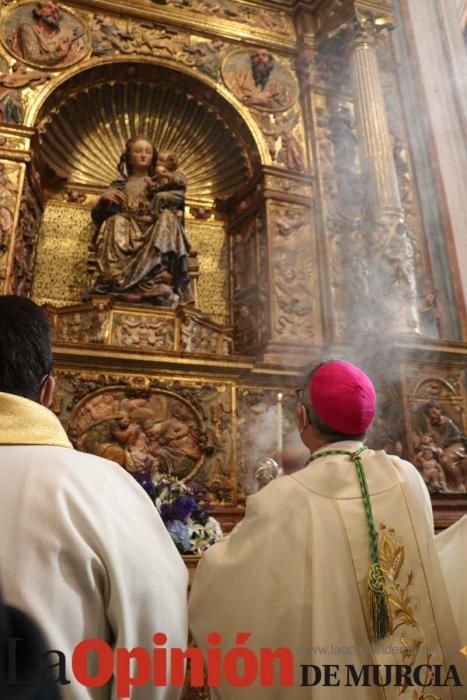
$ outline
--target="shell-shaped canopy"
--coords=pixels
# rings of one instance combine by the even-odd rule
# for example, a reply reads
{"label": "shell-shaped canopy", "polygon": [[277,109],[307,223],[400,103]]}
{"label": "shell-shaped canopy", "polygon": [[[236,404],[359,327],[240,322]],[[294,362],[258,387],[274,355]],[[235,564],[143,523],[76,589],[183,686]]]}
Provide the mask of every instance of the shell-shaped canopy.
{"label": "shell-shaped canopy", "polygon": [[119,176],[117,166],[127,140],[136,135],[144,135],[154,143],[159,150],[170,150],[174,152],[188,180],[188,197],[198,200],[230,197],[244,189],[252,175],[251,144],[245,143],[245,137],[234,130],[233,121],[219,109],[219,99],[210,99],[209,91],[203,89],[200,96],[186,89],[186,78],[177,81],[175,72],[171,72],[174,80],[151,82],[137,78],[102,80],[76,88],[72,90],[62,90],[51,109],[41,111],[45,115],[39,125],[41,152],[46,163],[56,174],[67,179],[67,185],[79,185],[98,190],[106,187]]}

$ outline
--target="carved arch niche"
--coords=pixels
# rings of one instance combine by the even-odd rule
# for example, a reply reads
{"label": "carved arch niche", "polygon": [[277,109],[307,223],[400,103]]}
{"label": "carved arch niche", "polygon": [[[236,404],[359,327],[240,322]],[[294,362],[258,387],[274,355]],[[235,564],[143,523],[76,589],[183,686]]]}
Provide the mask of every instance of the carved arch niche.
{"label": "carved arch niche", "polygon": [[[127,139],[138,134],[148,135],[159,149],[173,149],[188,180],[187,203],[187,231],[198,254],[199,273],[193,265],[193,278],[198,281],[196,306],[213,322],[225,328],[230,327],[235,344],[219,342],[220,352],[253,352],[266,341],[270,315],[266,307],[269,251],[265,227],[266,207],[263,183],[267,150],[261,134],[243,108],[184,69],[179,70],[149,61],[118,61],[114,59],[75,73],[63,81],[46,97],[33,120],[38,133],[34,155],[41,177],[44,213],[36,247],[31,294],[36,301],[61,308],[63,313],[81,303],[89,283],[88,248],[92,233],[90,210],[107,185],[118,176],[116,166]],[[239,294],[235,276],[238,255],[248,256],[255,274],[248,277],[248,287]],[[90,330],[83,342],[105,342],[102,338],[114,338],[112,332],[92,338],[93,324],[88,324]],[[255,242],[240,251],[234,245],[239,236]]]}

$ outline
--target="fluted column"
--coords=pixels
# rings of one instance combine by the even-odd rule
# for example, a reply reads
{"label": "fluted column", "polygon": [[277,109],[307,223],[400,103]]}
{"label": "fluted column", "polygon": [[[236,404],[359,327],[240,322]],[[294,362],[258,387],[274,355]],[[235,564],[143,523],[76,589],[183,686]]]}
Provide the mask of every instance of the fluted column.
{"label": "fluted column", "polygon": [[392,144],[385,107],[376,50],[376,33],[384,28],[392,28],[390,21],[357,14],[351,35],[350,64],[356,122],[369,217],[368,241],[370,278],[369,283],[376,322],[390,333],[414,334],[419,332],[414,251],[411,233],[406,223],[400,197]]}

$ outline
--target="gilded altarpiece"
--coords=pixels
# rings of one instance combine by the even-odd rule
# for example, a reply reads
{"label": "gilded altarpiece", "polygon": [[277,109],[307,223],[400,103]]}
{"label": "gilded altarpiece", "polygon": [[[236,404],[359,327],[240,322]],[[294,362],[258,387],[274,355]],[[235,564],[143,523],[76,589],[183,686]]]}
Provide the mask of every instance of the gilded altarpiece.
{"label": "gilded altarpiece", "polygon": [[[330,356],[352,358],[367,367],[380,393],[379,411],[369,443],[414,459],[433,492],[440,525],[445,525],[465,509],[465,388],[462,365],[465,349],[445,293],[436,287],[439,263],[425,232],[404,111],[405,104],[393,41],[390,3],[352,0],[303,2],[150,0],[48,3],[52,19],[46,24],[38,3],[3,2],[0,15],[0,280],[2,291],[29,296],[46,307],[53,323],[58,391],[54,408],[78,448],[110,457],[136,475],[168,471],[202,486],[227,530],[242,516],[245,497],[257,487],[253,474],[261,458],[274,455],[285,464],[300,448],[294,425],[294,389],[304,365]],[[170,155],[183,190],[167,220],[190,240],[186,280],[191,296],[186,305],[171,276],[162,278],[153,300],[99,292],[96,210],[110,185],[117,181],[126,141],[138,135]],[[126,217],[134,222],[141,213],[136,204]]]}

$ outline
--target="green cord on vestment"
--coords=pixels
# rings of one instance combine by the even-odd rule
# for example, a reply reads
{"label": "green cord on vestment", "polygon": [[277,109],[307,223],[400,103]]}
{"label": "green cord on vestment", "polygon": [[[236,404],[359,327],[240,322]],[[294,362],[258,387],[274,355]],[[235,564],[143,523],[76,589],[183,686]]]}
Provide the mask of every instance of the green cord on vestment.
{"label": "green cord on vestment", "polygon": [[371,634],[374,640],[381,640],[391,635],[391,619],[389,603],[386,592],[384,577],[379,563],[378,535],[375,527],[366,477],[360,455],[367,447],[363,446],[354,452],[342,450],[326,450],[315,455],[309,459],[308,464],[322,457],[332,455],[345,455],[350,457],[355,465],[357,472],[368,524],[370,547],[370,555],[372,563],[368,576],[368,591]]}

